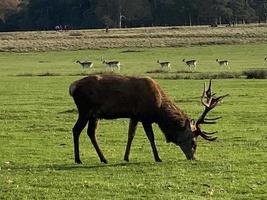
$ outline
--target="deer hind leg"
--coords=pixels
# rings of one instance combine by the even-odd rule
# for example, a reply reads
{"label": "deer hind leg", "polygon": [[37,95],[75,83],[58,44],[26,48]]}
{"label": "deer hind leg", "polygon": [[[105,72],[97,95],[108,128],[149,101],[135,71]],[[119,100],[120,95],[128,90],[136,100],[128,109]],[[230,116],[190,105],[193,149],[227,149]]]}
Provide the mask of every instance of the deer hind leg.
{"label": "deer hind leg", "polygon": [[88,128],[87,133],[97,153],[99,157],[101,162],[106,163],[107,163],[107,161],[104,156],[101,150],[98,145],[97,140],[96,142],[96,137],[95,135],[98,122],[98,120],[96,119],[89,119]]}
{"label": "deer hind leg", "polygon": [[80,134],[86,125],[88,120],[85,115],[82,115],[80,113],[77,121],[73,128],[73,133],[74,149],[75,163],[80,164],[82,163],[80,159],[79,150],[79,138]]}
{"label": "deer hind leg", "polygon": [[154,139],[154,135],[151,123],[142,122],[144,129],[149,140],[153,151],[155,161],[157,162],[161,162],[161,158],[160,160],[157,149],[155,143]]}
{"label": "deer hind leg", "polygon": [[125,161],[129,161],[129,157],[131,145],[134,137],[135,135],[137,125],[138,121],[134,119],[130,119],[129,127],[128,132],[128,139],[126,148],[124,158]]}

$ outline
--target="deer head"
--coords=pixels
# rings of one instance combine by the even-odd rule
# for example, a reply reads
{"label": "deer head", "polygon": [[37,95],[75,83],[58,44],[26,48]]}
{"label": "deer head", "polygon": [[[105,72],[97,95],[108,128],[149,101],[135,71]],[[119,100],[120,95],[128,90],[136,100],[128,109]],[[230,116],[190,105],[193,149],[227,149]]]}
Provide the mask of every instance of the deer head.
{"label": "deer head", "polygon": [[215,121],[221,118],[221,117],[210,118],[206,118],[207,115],[209,111],[210,111],[218,105],[228,94],[221,96],[217,97],[216,98],[215,93],[212,93],[211,86],[211,79],[207,90],[206,89],[206,85],[204,82],[204,89],[201,98],[201,103],[202,103],[204,107],[204,111],[203,112],[196,122],[193,120],[191,120],[191,129],[193,133],[193,142],[194,144],[192,146],[194,154],[196,150],[196,140],[198,136],[200,136],[206,140],[211,141],[213,141],[217,139],[217,137],[213,137],[210,135],[217,133],[217,131],[213,132],[206,132],[202,130],[201,129],[201,124],[214,124],[217,122]]}

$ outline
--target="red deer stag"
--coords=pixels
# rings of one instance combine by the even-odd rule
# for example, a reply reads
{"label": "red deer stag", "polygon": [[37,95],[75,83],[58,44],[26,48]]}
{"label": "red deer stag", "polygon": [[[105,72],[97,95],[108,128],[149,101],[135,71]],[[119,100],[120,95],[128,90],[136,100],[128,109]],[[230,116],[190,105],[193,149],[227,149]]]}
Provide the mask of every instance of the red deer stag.
{"label": "red deer stag", "polygon": [[211,141],[217,139],[210,136],[205,132],[200,129],[200,125],[205,123],[208,124],[214,123],[217,118],[211,119],[205,119],[208,112],[212,109],[227,95],[216,97],[211,92],[211,81],[207,91],[204,84],[204,90],[201,98],[202,104],[206,107],[200,118],[195,122],[186,116],[165,93],[153,79],[149,78],[142,78],[114,75],[91,75],[75,82],[70,85],[69,91],[78,109],[79,114],[78,119],[73,128],[74,147],[75,163],[81,163],[79,152],[79,135],[88,122],[88,128],[87,133],[102,163],[108,163],[97,143],[95,134],[99,118],[100,119],[130,118],[128,133],[128,140],[124,157],[124,161],[129,161],[129,157],[132,140],[133,140],[138,122],[141,122],[152,147],[155,161],[159,162],[161,161],[155,144],[152,123],[157,123],[164,134],[167,142],[172,142],[180,147],[188,159],[195,160],[196,144],[196,138],[200,135],[205,139]]}

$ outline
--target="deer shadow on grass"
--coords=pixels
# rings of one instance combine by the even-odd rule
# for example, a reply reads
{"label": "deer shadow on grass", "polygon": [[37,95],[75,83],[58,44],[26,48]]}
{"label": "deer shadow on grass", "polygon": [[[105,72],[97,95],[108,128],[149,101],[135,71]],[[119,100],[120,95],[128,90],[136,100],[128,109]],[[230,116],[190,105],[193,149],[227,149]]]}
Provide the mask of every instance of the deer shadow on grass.
{"label": "deer shadow on grass", "polygon": [[101,168],[105,169],[110,168],[110,169],[114,168],[129,167],[129,168],[134,167],[149,167],[149,168],[157,166],[175,165],[179,166],[188,163],[194,164],[195,162],[194,161],[182,160],[176,160],[174,161],[154,162],[155,161],[133,162],[121,162],[106,164],[102,163],[84,164],[76,164],[72,163],[62,164],[58,163],[52,164],[28,165],[17,165],[14,163],[8,166],[1,166],[2,170],[10,170],[34,172],[55,171],[65,171],[80,170],[101,169]]}
{"label": "deer shadow on grass", "polygon": [[88,164],[73,164],[67,165],[69,164],[57,165],[53,165],[54,169],[59,170],[65,170],[82,169],[92,169],[109,168],[114,168],[128,166],[139,166],[143,165],[144,166],[148,166],[148,162],[141,162],[131,163],[121,162],[119,163],[103,164],[103,163],[87,165]]}
{"label": "deer shadow on grass", "polygon": [[174,165],[181,166],[185,164],[187,164],[194,165],[198,163],[195,161],[184,160],[183,159],[179,160],[171,161],[155,162],[153,161],[133,162],[123,162],[125,161],[114,163],[110,163],[106,164],[102,163],[86,164],[54,164],[49,166],[58,171],[63,170],[61,171],[69,170],[78,169],[76,170],[85,169],[96,169],[107,168],[111,168],[130,167],[128,168],[135,167],[149,167],[149,168],[157,166],[161,166]]}

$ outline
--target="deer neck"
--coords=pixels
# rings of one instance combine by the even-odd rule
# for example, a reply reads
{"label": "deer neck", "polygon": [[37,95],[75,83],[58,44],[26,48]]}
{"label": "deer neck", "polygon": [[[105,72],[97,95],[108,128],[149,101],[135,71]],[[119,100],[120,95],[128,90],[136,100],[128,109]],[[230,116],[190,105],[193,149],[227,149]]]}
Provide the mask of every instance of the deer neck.
{"label": "deer neck", "polygon": [[184,113],[183,111],[178,108],[175,104],[169,101],[169,102],[164,103],[162,104],[159,116],[160,116],[157,123],[164,134],[166,138],[167,142],[172,142],[177,144],[178,142],[183,140],[183,138],[188,138],[187,133],[185,125],[188,118]]}

